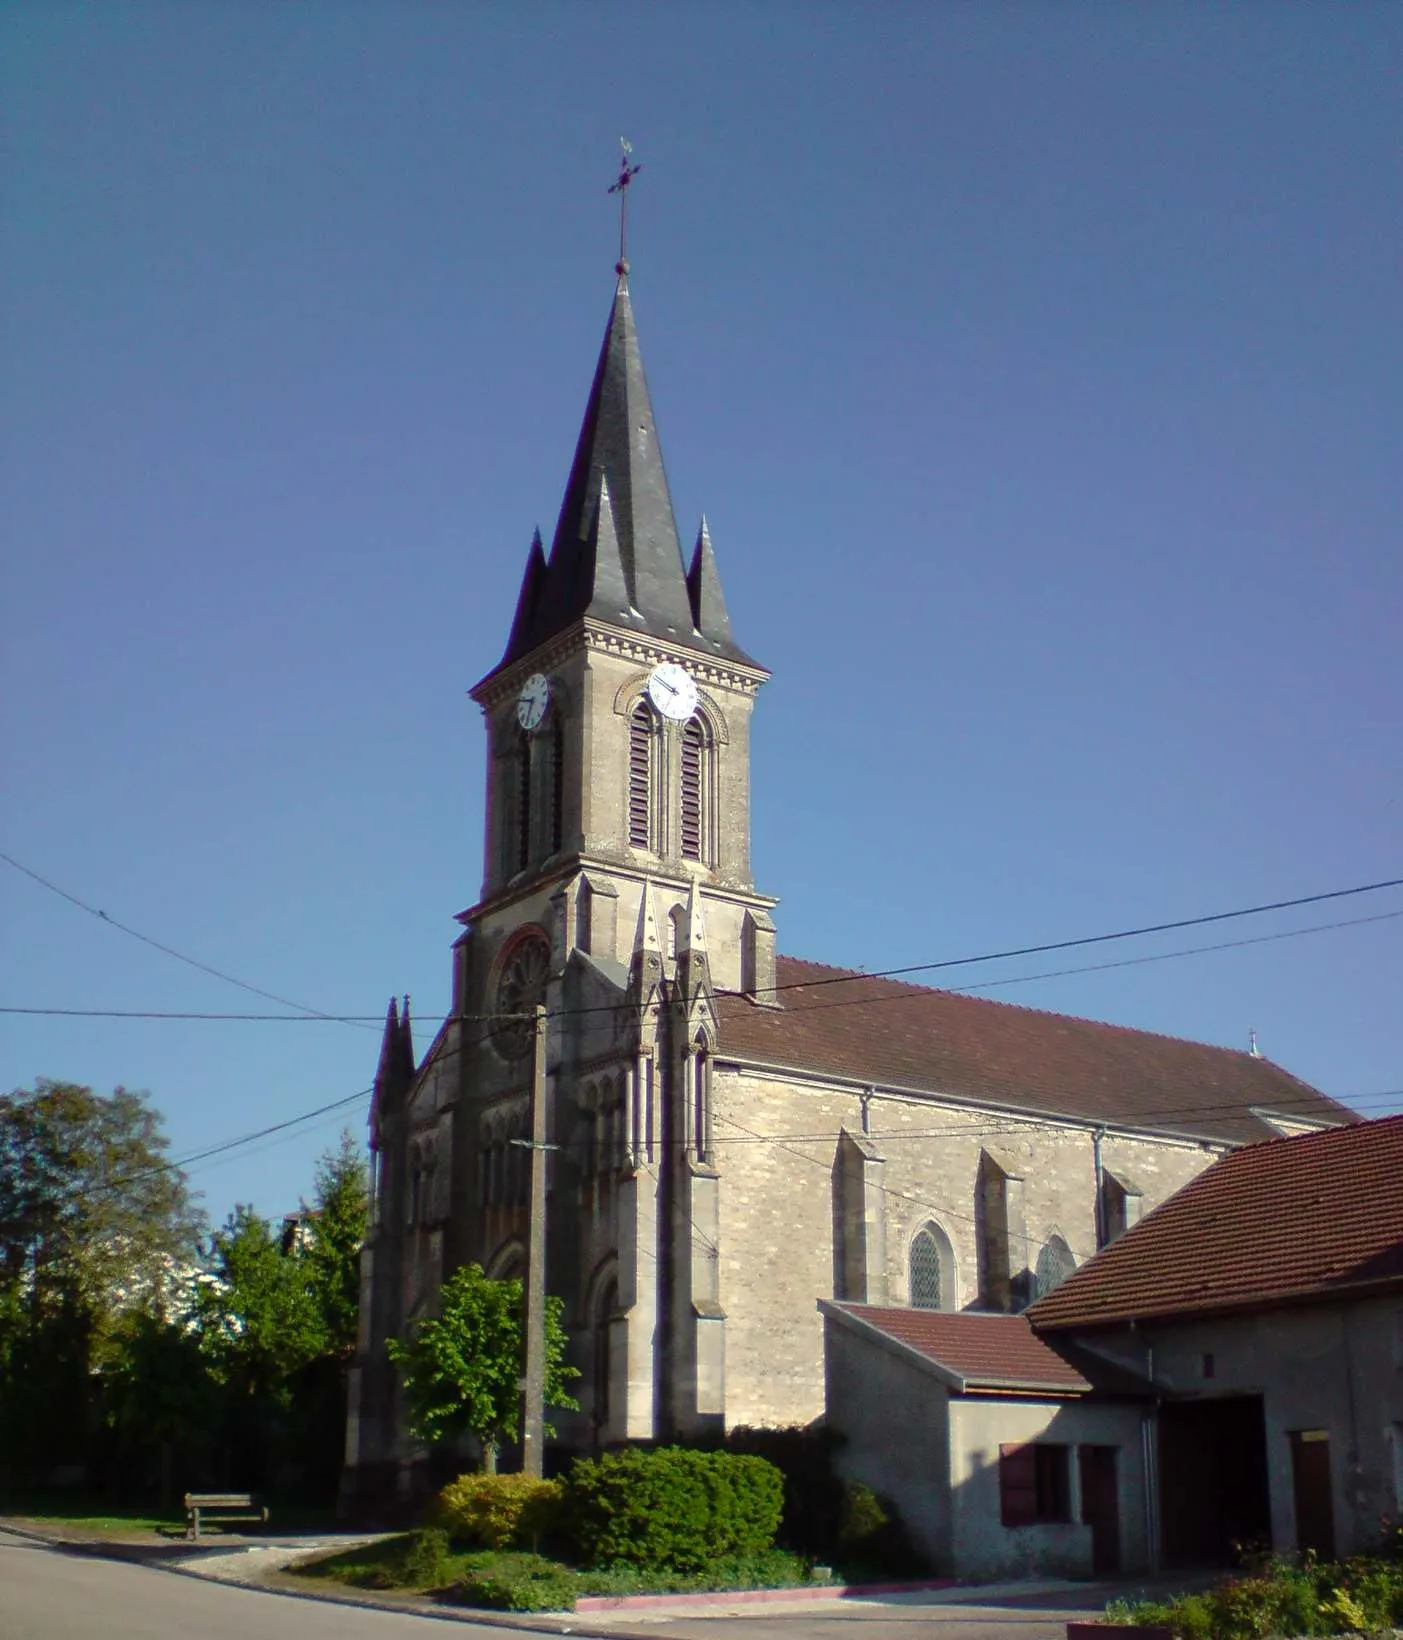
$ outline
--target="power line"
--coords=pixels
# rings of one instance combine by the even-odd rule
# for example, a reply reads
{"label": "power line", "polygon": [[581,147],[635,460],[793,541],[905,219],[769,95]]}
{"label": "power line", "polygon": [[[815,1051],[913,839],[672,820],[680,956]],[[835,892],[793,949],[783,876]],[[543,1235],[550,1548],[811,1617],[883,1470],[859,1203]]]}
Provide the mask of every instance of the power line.
{"label": "power line", "polygon": [[[4,851],[0,851],[0,859],[50,892],[120,932],[196,970],[264,999],[296,1010],[305,1015],[328,1020],[332,1018],[311,1006],[267,990],[205,963],[134,928],[51,881]],[[348,1019],[340,1022],[358,1023]]]}
{"label": "power line", "polygon": [[[950,995],[969,994],[1052,979],[1113,970],[1277,942],[1323,932],[1373,924],[1403,918],[1403,909],[1356,918],[1344,919],[1240,939],[1074,967],[938,988],[939,993]],[[378,1024],[380,1015],[308,1013],[298,1015],[200,1010],[113,1009],[0,1005],[0,1014],[33,1017],[123,1019],[146,1021],[303,1024]],[[917,1000],[935,993],[935,987],[912,987],[889,995],[818,1004],[804,1010],[805,1014],[833,1007],[870,1006]],[[818,980],[794,982],[772,990],[791,990],[890,977],[887,973],[853,972]],[[621,1003],[552,1011],[551,1020],[616,1011]],[[494,1013],[449,1015],[456,1021],[499,1024],[509,1016]],[[948,966],[988,959],[954,959]],[[752,994],[722,990],[720,995],[745,996]],[[1245,912],[1219,915],[1249,915]]]}
{"label": "power line", "polygon": [[791,982],[765,989],[766,996],[791,989],[811,989],[864,979],[895,978],[908,974],[928,972],[1084,947],[1195,927],[1376,892],[1403,886],[1403,877],[1219,912],[1088,936],[986,953],[981,955],[927,962],[862,973],[843,972],[824,978]]}

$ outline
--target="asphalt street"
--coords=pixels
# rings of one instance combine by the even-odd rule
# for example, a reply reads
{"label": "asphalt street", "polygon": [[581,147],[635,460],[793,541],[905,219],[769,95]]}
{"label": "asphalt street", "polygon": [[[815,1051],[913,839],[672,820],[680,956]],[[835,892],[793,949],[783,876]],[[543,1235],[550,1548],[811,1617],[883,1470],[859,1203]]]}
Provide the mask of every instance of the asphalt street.
{"label": "asphalt street", "polygon": [[[300,1599],[169,1572],[159,1568],[79,1554],[0,1531],[0,1640],[310,1640],[500,1640],[510,1640],[513,1629],[464,1619],[445,1623],[426,1616]],[[965,1606],[917,1594],[874,1600],[846,1600],[787,1607],[743,1607],[699,1613],[634,1613],[543,1619],[545,1632],[607,1633],[660,1640],[971,1640],[1063,1640],[1066,1590],[1017,1607]]]}

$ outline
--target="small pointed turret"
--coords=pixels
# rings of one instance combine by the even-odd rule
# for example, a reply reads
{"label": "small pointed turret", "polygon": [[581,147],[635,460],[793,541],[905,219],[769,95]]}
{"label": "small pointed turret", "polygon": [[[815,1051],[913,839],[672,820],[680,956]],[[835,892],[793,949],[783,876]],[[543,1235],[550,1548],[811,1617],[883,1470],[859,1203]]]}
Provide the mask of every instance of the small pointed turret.
{"label": "small pointed turret", "polygon": [[628,989],[630,1001],[639,1008],[646,1005],[661,985],[664,973],[664,959],[658,928],[651,878],[645,876],[631,960]]}
{"label": "small pointed turret", "polygon": [[417,1062],[414,1048],[410,1012],[410,996],[406,993],[403,998],[403,1003],[398,1035],[398,1067],[407,1087],[417,1072]]}
{"label": "small pointed turret", "polygon": [[694,877],[691,882],[688,901],[682,925],[679,955],[685,953],[704,955],[707,949],[706,935],[699,882]]}
{"label": "small pointed turret", "polygon": [[397,1074],[398,1056],[399,1021],[397,1000],[393,997],[389,1001],[382,1037],[381,1049],[375,1079],[377,1090],[383,1085],[388,1086]]}
{"label": "small pointed turret", "polygon": [[712,991],[706,934],[699,881],[695,877],[691,883],[688,901],[680,920],[676,973],[679,1004],[690,1017],[697,1002]]}
{"label": "small pointed turret", "polygon": [[581,562],[587,573],[588,613],[611,622],[628,621],[630,613],[630,598],[623,567],[614,513],[607,476],[602,474],[598,501],[588,544],[588,554]]}
{"label": "small pointed turret", "polygon": [[378,1145],[383,1120],[397,1111],[407,1095],[416,1073],[416,1069],[409,1013],[409,998],[405,995],[402,1015],[393,996],[388,1006],[379,1059],[373,1087],[370,1120],[372,1143]]}
{"label": "small pointed turret", "polygon": [[531,647],[534,640],[532,635],[537,627],[547,583],[547,566],[540,532],[538,528],[533,534],[517,602],[517,606],[507,646],[507,655],[512,656]]}
{"label": "small pointed turret", "polygon": [[737,654],[706,518],[703,514],[687,578],[688,590],[695,630],[703,638],[706,647],[727,654]]}

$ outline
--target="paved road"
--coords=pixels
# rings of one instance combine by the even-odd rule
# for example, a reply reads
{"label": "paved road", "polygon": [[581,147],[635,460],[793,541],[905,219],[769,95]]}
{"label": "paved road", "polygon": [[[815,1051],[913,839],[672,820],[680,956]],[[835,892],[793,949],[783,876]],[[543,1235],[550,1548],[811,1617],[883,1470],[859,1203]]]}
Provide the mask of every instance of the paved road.
{"label": "paved road", "polygon": [[[467,1620],[447,1624],[416,1615],[290,1598],[142,1566],[71,1553],[0,1531],[0,1640],[242,1640],[511,1640],[512,1629]],[[734,1614],[616,1614],[542,1620],[543,1630],[623,1634],[641,1640],[835,1640],[1063,1640],[1066,1611],[1051,1609],[1067,1601],[1066,1590],[1020,1607],[969,1607],[917,1594],[881,1600],[828,1602],[783,1608],[737,1608]]]}
{"label": "paved road", "polygon": [[511,1640],[510,1630],[473,1623],[445,1625],[410,1615],[288,1598],[172,1574],[161,1569],[72,1554],[0,1531],[0,1640],[219,1640],[461,1640]]}

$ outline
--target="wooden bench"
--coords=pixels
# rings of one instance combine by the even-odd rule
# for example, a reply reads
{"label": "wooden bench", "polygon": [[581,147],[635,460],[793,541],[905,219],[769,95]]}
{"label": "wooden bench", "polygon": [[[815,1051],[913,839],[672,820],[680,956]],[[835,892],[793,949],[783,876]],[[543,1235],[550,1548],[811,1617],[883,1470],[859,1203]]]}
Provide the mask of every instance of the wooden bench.
{"label": "wooden bench", "polygon": [[218,1493],[202,1494],[188,1493],[183,1497],[187,1520],[187,1539],[199,1540],[202,1516],[217,1515],[224,1521],[254,1522],[266,1525],[269,1513],[266,1506],[259,1506],[250,1494]]}

